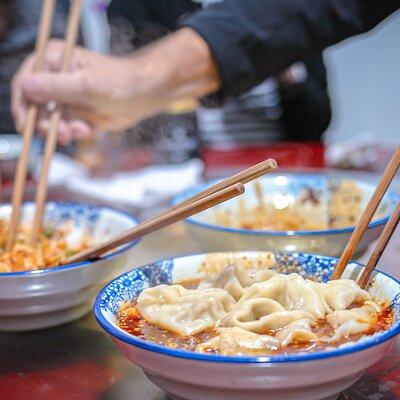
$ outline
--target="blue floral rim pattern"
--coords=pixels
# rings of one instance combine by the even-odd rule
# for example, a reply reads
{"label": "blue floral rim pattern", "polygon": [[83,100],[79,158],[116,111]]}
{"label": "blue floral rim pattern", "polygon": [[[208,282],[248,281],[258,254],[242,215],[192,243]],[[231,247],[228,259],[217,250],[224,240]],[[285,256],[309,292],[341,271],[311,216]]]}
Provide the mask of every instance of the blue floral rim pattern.
{"label": "blue floral rim pattern", "polygon": [[[303,230],[293,231],[279,231],[257,230],[225,227],[211,223],[197,220],[195,216],[185,219],[185,223],[207,229],[209,229],[221,232],[253,236],[305,236],[328,235],[333,235],[337,234],[350,233],[354,231],[355,226],[335,229],[317,230],[301,231]],[[388,202],[389,214],[383,217],[373,220],[368,226],[369,229],[385,224],[389,220],[390,216],[399,200],[399,196],[392,192],[388,192],[385,196]],[[188,191],[180,195],[173,199],[172,204],[176,204],[181,201],[192,196],[201,190],[219,181],[212,181]],[[321,175],[287,173],[286,176],[297,176],[295,177],[306,179],[307,182],[314,180],[317,188],[321,188]],[[297,193],[300,187],[298,184],[290,188],[290,190]],[[269,177],[273,176],[272,173]]]}
{"label": "blue floral rim pattern", "polygon": [[[350,343],[335,350],[314,352],[306,354],[253,357],[249,356],[222,356],[172,349],[139,339],[125,332],[108,321],[103,313],[109,311],[115,316],[120,305],[135,299],[143,289],[163,283],[168,284],[172,283],[172,273],[174,266],[174,259],[166,259],[128,272],[115,279],[103,288],[96,298],[94,305],[94,314],[96,319],[105,331],[117,339],[134,346],[168,356],[209,362],[248,363],[276,363],[310,361],[340,356],[363,350],[382,343],[392,338],[400,333],[400,281],[383,272],[376,270],[377,272],[386,276],[397,284],[399,292],[391,302],[391,306],[395,314],[395,322],[388,330],[366,338],[360,343]],[[338,260],[335,258],[302,253],[275,253],[280,272],[285,272],[286,267],[292,270],[303,271],[302,275],[316,277],[320,281],[328,281],[334,267]],[[184,256],[176,258],[184,258],[193,256]],[[362,265],[357,263],[351,263],[355,265]]]}
{"label": "blue floral rim pattern", "polygon": [[[83,202],[70,202],[56,201],[46,203],[46,207],[50,207],[49,219],[53,223],[68,220],[79,220],[84,215],[89,228],[94,226],[98,220],[101,210],[108,210],[112,212],[126,217],[131,220],[134,224],[138,224],[138,220],[130,214],[110,207],[91,204]],[[94,263],[98,260],[93,261],[88,260],[80,262],[42,269],[26,271],[10,272],[4,272],[0,273],[0,277],[9,277],[33,275],[40,275],[68,269],[90,265]],[[116,250],[104,256],[99,258],[99,260],[107,260],[115,257],[123,253],[138,243],[139,239],[122,246]],[[23,205],[29,205],[34,204],[33,202],[24,202]],[[2,203],[0,207],[5,206],[10,206],[10,204]]]}

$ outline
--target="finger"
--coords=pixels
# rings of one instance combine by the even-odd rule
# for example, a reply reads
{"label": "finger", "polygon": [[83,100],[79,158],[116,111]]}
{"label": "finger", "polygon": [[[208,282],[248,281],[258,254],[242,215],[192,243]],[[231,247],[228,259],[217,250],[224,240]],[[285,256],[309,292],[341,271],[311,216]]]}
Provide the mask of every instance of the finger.
{"label": "finger", "polygon": [[26,118],[27,108],[27,103],[22,93],[21,80],[23,76],[31,71],[33,64],[33,57],[28,57],[24,63],[21,66],[19,70],[15,75],[12,81],[11,88],[11,109],[17,131],[22,133],[24,123]]}
{"label": "finger", "polygon": [[46,137],[49,131],[50,126],[50,122],[48,118],[40,118],[37,123],[37,130],[42,137]]}
{"label": "finger", "polygon": [[70,121],[70,124],[71,134],[74,140],[86,140],[90,138],[94,135],[94,131],[90,125],[84,121],[75,119],[75,120]]}
{"label": "finger", "polygon": [[[57,139],[59,143],[63,145],[69,145],[73,138],[73,134],[71,129],[70,122],[62,118],[59,123],[57,130]],[[37,130],[42,137],[46,138],[49,133],[50,129],[50,118],[41,118],[38,122],[37,126]]]}
{"label": "finger", "polygon": [[59,70],[61,66],[64,48],[65,42],[59,39],[52,39],[48,44],[47,48],[46,55],[45,71],[52,71],[54,72]]}
{"label": "finger", "polygon": [[59,124],[58,131],[58,140],[60,144],[65,146],[70,144],[73,138],[72,139],[72,134],[69,122],[65,120],[61,120]]}
{"label": "finger", "polygon": [[88,106],[91,101],[90,97],[88,94],[86,80],[81,71],[74,71],[76,72],[64,73],[59,73],[45,72],[27,75],[22,78],[21,83],[22,92],[26,99],[37,104],[43,104],[51,101],[55,101],[63,104],[67,104],[77,106]]}

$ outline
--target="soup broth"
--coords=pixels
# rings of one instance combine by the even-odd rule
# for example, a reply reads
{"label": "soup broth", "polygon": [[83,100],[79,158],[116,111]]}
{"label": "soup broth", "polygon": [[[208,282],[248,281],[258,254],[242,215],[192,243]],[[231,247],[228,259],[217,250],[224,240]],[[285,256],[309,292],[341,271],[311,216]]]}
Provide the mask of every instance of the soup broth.
{"label": "soup broth", "polygon": [[[139,338],[153,343],[171,348],[194,351],[198,345],[215,337],[219,334],[216,329],[185,337],[177,334],[146,321],[137,310],[134,304],[129,304],[124,307],[122,307],[117,317],[119,326],[125,331]],[[379,314],[375,324],[365,333],[352,334],[342,338],[339,341],[331,343],[325,343],[318,341],[303,342],[297,341],[273,351],[259,355],[284,354],[299,352],[324,350],[337,347],[346,342],[355,341],[359,340],[362,336],[371,335],[389,328],[393,322],[393,312],[387,305]],[[320,319],[311,329],[318,337],[329,336],[333,336],[334,330],[332,326],[325,320]],[[275,336],[277,331],[269,331],[265,334]],[[218,354],[218,352],[210,348],[207,352],[213,354]],[[193,287],[195,280],[189,282],[189,287]],[[360,306],[354,303],[354,307]]]}
{"label": "soup broth", "polygon": [[122,305],[117,316],[118,325],[125,331],[143,340],[171,348],[221,355],[272,355],[333,349],[347,342],[353,342],[389,328],[395,318],[386,300],[375,299],[352,280],[347,279],[335,280],[324,283],[305,278],[298,273],[282,274],[271,268],[272,262],[250,262],[246,258],[240,261],[218,262],[215,268],[205,268],[206,263],[199,266],[203,279],[188,279],[172,285],[160,285],[145,289],[134,303]]}

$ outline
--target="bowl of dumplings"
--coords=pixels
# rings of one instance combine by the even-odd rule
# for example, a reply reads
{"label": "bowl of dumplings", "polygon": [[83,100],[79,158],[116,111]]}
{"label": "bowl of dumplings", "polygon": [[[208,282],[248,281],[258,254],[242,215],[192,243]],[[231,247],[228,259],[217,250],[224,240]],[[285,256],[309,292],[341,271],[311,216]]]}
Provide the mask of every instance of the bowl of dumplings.
{"label": "bowl of dumplings", "polygon": [[356,263],[349,264],[340,280],[328,280],[338,259],[325,256],[302,253],[268,252],[251,251],[243,252],[198,254],[168,259],[135,269],[120,276],[103,288],[96,298],[94,312],[96,319],[128,359],[141,368],[152,382],[167,392],[171,399],[208,400],[309,400],[336,399],[339,393],[357,381],[367,369],[386,354],[400,331],[400,282],[383,272],[376,271],[366,289],[362,289],[355,283],[364,266]]}
{"label": "bowl of dumplings", "polygon": [[[341,255],[368,201],[375,189],[374,185],[359,180],[331,178],[324,174],[297,173],[276,173],[267,175],[253,182],[246,184],[246,191],[243,195],[188,218],[185,221],[187,229],[201,247],[202,251],[222,251],[265,250],[307,252],[337,257]],[[361,256],[367,249],[370,243],[377,239],[398,201],[395,194],[387,193],[384,198],[358,247],[357,256]],[[177,203],[191,196],[215,182],[209,182],[200,187],[196,187],[178,196],[173,202]]]}

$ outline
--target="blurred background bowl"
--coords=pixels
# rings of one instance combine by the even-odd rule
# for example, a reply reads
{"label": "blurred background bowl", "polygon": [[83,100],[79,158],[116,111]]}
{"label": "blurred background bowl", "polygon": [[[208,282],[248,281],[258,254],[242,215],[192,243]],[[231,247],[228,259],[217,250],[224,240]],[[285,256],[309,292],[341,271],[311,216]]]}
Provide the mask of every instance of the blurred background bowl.
{"label": "blurred background bowl", "polygon": [[[9,133],[11,134],[4,134],[0,135],[0,180],[12,181],[13,180],[18,161],[19,155],[21,152],[23,144],[23,139],[21,135]],[[32,142],[28,167],[30,173],[32,172],[41,151],[41,140],[37,138]]]}
{"label": "blurred background bowl", "polygon": [[[269,250],[276,251],[289,251],[308,252],[336,257],[340,255],[345,247],[354,229],[354,225],[336,229],[283,231],[254,230],[225,227],[214,222],[215,211],[237,210],[238,199],[233,199],[218,206],[196,215],[185,220],[187,228],[196,241],[200,244],[203,251]],[[331,178],[321,174],[293,173],[281,173],[279,174],[270,174],[259,179],[266,200],[270,201],[274,204],[278,202],[292,203],[305,191],[311,189],[313,193],[318,194],[321,201],[328,201],[330,196],[330,186],[341,182],[341,178]],[[377,239],[396,204],[397,196],[392,193],[387,193],[378,210],[377,215],[371,222],[358,247],[356,257],[364,254],[371,242]],[[352,180],[360,190],[362,196],[361,203],[361,211],[365,207],[375,188],[374,185],[358,180]],[[245,204],[251,206],[257,204],[257,198],[252,184],[247,184],[244,196]],[[217,181],[213,181],[197,187],[175,198],[172,203],[179,202],[191,196]]]}
{"label": "blurred background bowl", "polygon": [[[97,260],[31,271],[0,273],[0,331],[19,331],[39,329],[58,325],[78,319],[90,310],[94,296],[102,285],[122,271],[127,264],[129,250],[138,242],[136,241],[122,246]],[[136,219],[130,215],[111,208],[83,203],[63,202],[50,202],[46,204],[45,221],[61,227],[72,222],[72,228],[67,238],[70,243],[78,242],[84,235],[88,234],[94,243],[102,242],[120,233],[137,225]],[[22,223],[28,223],[33,220],[35,208],[34,203],[24,203],[22,209]],[[3,203],[0,207],[0,218],[4,219],[10,216],[11,206]]]}

